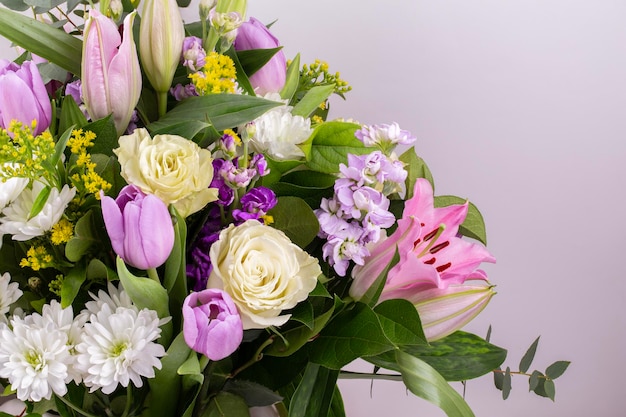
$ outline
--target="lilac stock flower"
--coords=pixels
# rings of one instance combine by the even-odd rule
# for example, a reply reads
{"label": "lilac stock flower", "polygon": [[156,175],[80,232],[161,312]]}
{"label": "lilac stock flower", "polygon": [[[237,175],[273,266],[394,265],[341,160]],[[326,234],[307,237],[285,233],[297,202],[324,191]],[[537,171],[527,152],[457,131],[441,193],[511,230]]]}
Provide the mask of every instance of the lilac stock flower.
{"label": "lilac stock flower", "polygon": [[123,188],[115,200],[101,193],[102,212],[105,224],[113,249],[127,264],[144,270],[158,267],[166,261],[174,246],[174,231],[170,214],[164,202],[154,195],[146,195],[133,185],[128,185]]}
{"label": "lilac stock flower", "polygon": [[409,131],[400,129],[399,125],[395,122],[389,125],[387,124],[365,125],[359,130],[355,132],[355,136],[364,143],[367,147],[377,146],[385,150],[396,146],[397,145],[412,145],[417,139]]}
{"label": "lilac stock flower", "polygon": [[358,265],[363,265],[365,258],[370,254],[361,239],[363,233],[362,228],[352,223],[348,223],[347,227],[336,232],[333,236],[329,237],[327,242],[323,245],[323,259],[327,261],[335,270],[341,276],[345,276],[351,260]]}
{"label": "lilac stock flower", "polygon": [[69,95],[73,98],[77,105],[83,104],[82,93],[81,94],[82,83],[80,79],[78,79],[67,84],[65,88],[65,96]]}
{"label": "lilac stock flower", "polygon": [[250,168],[255,170],[259,177],[262,177],[270,173],[270,171],[268,167],[267,162],[263,154],[255,154],[252,158],[250,162]]}
{"label": "lilac stock flower", "polygon": [[227,161],[223,159],[217,158],[213,160],[213,166],[215,174],[211,183],[210,187],[218,189],[218,198],[217,202],[223,206],[228,206],[233,202],[234,198],[234,190],[227,184],[225,179],[223,175],[222,175],[225,170],[223,168]]}
{"label": "lilac stock flower", "polygon": [[242,209],[237,209],[233,210],[233,216],[236,221],[241,222],[252,219],[257,220],[264,216],[271,209],[276,205],[277,201],[276,195],[270,188],[260,186],[252,189],[241,198]]}
{"label": "lilac stock flower", "polygon": [[192,71],[197,71],[205,65],[205,61],[206,53],[202,46],[202,39],[194,36],[191,36],[184,38],[183,42],[182,57],[182,64]]}
{"label": "lilac stock flower", "polygon": [[191,84],[182,85],[180,83],[170,89],[170,92],[177,101],[181,101],[189,97],[198,96],[198,94],[194,85],[190,83]]}
{"label": "lilac stock flower", "polygon": [[[279,50],[264,66],[255,73],[249,77],[250,82],[258,95],[263,95],[274,92],[280,92],[285,83],[286,77],[286,59],[282,50]],[[272,35],[265,25],[255,18],[251,17],[248,21],[243,23],[239,28],[234,44],[236,50],[266,49],[275,48],[280,46],[278,39]]]}
{"label": "lilac stock flower", "polygon": [[230,296],[224,291],[217,289],[206,289],[199,292],[193,292],[187,296],[183,303],[182,309],[183,321],[183,333],[185,341],[189,347],[215,361],[225,358],[237,350],[243,338],[243,325],[236,306]]}
{"label": "lilac stock flower", "polygon": [[404,169],[401,161],[390,161],[381,151],[375,151],[368,154],[359,156],[350,154],[348,156],[348,165],[340,164],[340,170],[344,177],[354,181],[360,186],[366,184],[383,183],[387,181],[398,183],[402,183],[406,179],[407,173]]}
{"label": "lilac stock flower", "polygon": [[197,236],[191,247],[189,261],[186,267],[187,276],[191,279],[194,291],[200,291],[206,288],[208,277],[212,269],[209,253],[212,244],[218,240],[221,228],[220,209],[218,205],[213,204],[209,207],[207,219]]}
{"label": "lilac stock flower", "polygon": [[7,129],[13,119],[29,127],[35,120],[37,124],[33,134],[38,135],[49,127],[52,115],[50,100],[41,76],[34,62],[26,60],[21,66],[1,58],[0,63],[0,127]]}

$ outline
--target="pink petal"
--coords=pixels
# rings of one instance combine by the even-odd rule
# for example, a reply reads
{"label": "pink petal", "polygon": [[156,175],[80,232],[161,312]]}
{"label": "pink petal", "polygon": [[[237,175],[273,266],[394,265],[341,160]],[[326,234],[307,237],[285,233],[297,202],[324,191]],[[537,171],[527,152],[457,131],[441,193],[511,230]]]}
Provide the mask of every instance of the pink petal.
{"label": "pink petal", "polygon": [[2,124],[5,128],[9,127],[10,122],[14,119],[22,123],[27,126],[30,126],[33,120],[39,120],[38,105],[34,96],[31,91],[30,87],[19,77],[13,72],[8,72],[0,78],[0,108],[2,108]]}
{"label": "pink petal", "polygon": [[148,269],[154,267],[151,263],[148,258],[151,254],[145,250],[143,246],[145,238],[142,234],[142,229],[140,225],[142,210],[140,206],[134,202],[130,202],[125,207],[123,214],[124,229],[125,233],[124,242],[124,251],[125,257],[123,257],[125,262],[139,269]]}
{"label": "pink petal", "polygon": [[175,237],[171,217],[165,203],[157,197],[153,195],[147,195],[142,202],[138,226],[142,240],[141,245],[146,259],[152,268],[162,265],[166,261],[172,250]]}
{"label": "pink petal", "polygon": [[105,225],[108,234],[114,251],[123,259],[125,258],[124,245],[124,239],[125,233],[124,228],[124,224],[121,211],[115,200],[101,193],[101,200],[102,212]]}

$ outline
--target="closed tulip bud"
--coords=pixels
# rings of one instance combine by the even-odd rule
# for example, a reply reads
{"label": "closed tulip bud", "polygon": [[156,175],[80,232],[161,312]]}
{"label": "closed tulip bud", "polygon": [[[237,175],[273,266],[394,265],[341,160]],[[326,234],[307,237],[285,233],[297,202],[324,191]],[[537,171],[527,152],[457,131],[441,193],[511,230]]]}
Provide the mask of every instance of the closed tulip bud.
{"label": "closed tulip bud", "polygon": [[7,129],[13,119],[27,126],[31,126],[34,120],[36,124],[33,134],[38,135],[49,127],[51,120],[51,104],[44,83],[35,63],[31,61],[25,61],[21,66],[6,60],[0,60],[0,127]]}
{"label": "closed tulip bud", "polygon": [[[279,50],[262,68],[249,77],[250,82],[258,95],[264,95],[268,93],[277,93],[283,88],[286,78],[286,59],[282,50]],[[278,39],[274,37],[264,24],[254,18],[250,18],[250,20],[242,24],[239,28],[234,44],[236,50],[266,49],[275,48],[280,46]]]}
{"label": "closed tulip bud", "polygon": [[174,75],[181,56],[185,34],[183,22],[176,0],[145,0],[142,12],[140,28],[140,40],[139,45],[141,60],[146,75],[154,89],[159,93],[165,93],[170,89]]}
{"label": "closed tulip bud", "polygon": [[428,341],[440,339],[462,328],[480,313],[486,306],[495,293],[492,285],[452,285],[444,289],[436,288],[419,292],[406,298],[417,308],[425,335]]}
{"label": "closed tulip bud", "polygon": [[167,206],[157,197],[153,195],[146,195],[132,184],[123,188],[115,200],[101,193],[101,200],[104,223],[114,251],[128,264],[134,267],[145,270],[155,268],[163,264],[171,253],[174,243],[174,230]]}
{"label": "closed tulip bud", "polygon": [[131,13],[124,19],[123,28],[123,35],[121,39],[117,27],[113,20],[92,9],[85,25],[82,59],[82,96],[88,112],[92,119],[97,120],[112,114],[118,135],[124,133],[129,124],[135,107],[139,99],[141,91],[141,73],[136,48],[134,43],[132,27],[136,12]]}

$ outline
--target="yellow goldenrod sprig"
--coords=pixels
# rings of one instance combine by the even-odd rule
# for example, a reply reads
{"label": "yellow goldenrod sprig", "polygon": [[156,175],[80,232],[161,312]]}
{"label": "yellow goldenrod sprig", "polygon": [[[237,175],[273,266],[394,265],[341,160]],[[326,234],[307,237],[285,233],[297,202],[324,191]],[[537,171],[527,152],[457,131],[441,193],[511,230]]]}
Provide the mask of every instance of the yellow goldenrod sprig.
{"label": "yellow goldenrod sprig", "polygon": [[326,85],[335,84],[335,89],[333,92],[343,97],[345,93],[349,92],[352,89],[345,80],[341,79],[339,71],[333,74],[329,73],[329,67],[327,63],[318,59],[314,61],[314,63],[308,65],[306,64],[303,65],[300,73],[300,90],[307,90],[317,85]]}
{"label": "yellow goldenrod sprig", "polygon": [[201,70],[191,74],[189,76],[196,90],[199,95],[204,95],[222,93],[234,93],[236,90],[236,72],[235,65],[231,58],[213,51],[205,57],[205,64]]}
{"label": "yellow goldenrod sprig", "polygon": [[53,266],[53,257],[48,252],[44,246],[31,246],[28,250],[25,257],[20,262],[20,267],[24,268],[28,267],[35,271]]}
{"label": "yellow goldenrod sprig", "polygon": [[79,129],[73,131],[67,145],[73,155],[75,155],[75,165],[72,169],[72,174],[70,178],[73,186],[77,188],[79,194],[94,194],[97,199],[99,199],[99,190],[106,192],[111,188],[111,184],[104,180],[96,171],[96,164],[92,161],[91,156],[88,152],[88,148],[92,147],[96,136],[93,132]]}

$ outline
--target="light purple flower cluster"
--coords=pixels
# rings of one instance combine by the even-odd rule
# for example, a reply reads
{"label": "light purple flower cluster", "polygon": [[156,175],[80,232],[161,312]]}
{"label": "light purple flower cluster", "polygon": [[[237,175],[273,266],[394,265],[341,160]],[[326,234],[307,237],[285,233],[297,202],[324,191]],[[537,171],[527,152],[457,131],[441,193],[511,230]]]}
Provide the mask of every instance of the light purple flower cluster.
{"label": "light purple flower cluster", "polygon": [[252,189],[242,197],[240,201],[241,205],[241,209],[237,209],[233,210],[232,214],[236,224],[252,219],[261,221],[268,211],[272,209],[277,204],[277,198],[274,192],[269,188],[260,186]]}
{"label": "light purple flower cluster", "polygon": [[205,65],[206,53],[202,46],[202,39],[194,36],[189,36],[184,39],[183,43],[182,58],[182,64],[192,71],[197,71]]}
{"label": "light purple flower cluster", "polygon": [[209,255],[209,251],[212,244],[218,240],[221,228],[220,207],[215,204],[211,204],[208,211],[207,219],[197,236],[193,244],[189,253],[188,262],[186,266],[186,273],[193,284],[193,291],[200,291],[205,289],[212,268]]}
{"label": "light purple flower cluster", "polygon": [[351,261],[361,266],[369,253],[366,245],[377,242],[381,236],[381,231],[392,226],[395,222],[395,217],[389,210],[390,201],[384,193],[385,185],[391,183],[401,183],[406,179],[407,173],[400,162],[390,160],[381,151],[376,151],[362,156],[348,155],[348,165],[340,164],[340,170],[342,177],[335,182],[333,199],[322,199],[319,209],[315,210],[320,226],[319,236],[328,240],[323,247],[323,256],[340,276],[344,276]]}
{"label": "light purple flower cluster", "polygon": [[375,146],[385,150],[398,145],[411,145],[416,141],[416,137],[412,135],[409,131],[400,129],[398,123],[389,124],[366,125],[356,132],[355,136],[367,146]]}

